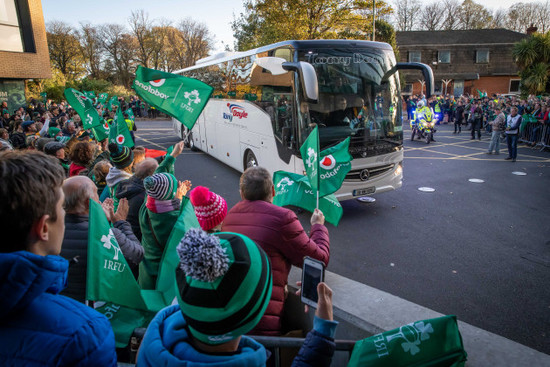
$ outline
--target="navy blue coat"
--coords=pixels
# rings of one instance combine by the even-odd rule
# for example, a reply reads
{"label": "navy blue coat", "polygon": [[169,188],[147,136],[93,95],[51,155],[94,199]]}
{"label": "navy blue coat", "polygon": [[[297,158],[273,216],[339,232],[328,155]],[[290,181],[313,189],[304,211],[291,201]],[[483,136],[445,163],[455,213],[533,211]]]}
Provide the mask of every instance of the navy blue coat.
{"label": "navy blue coat", "polygon": [[69,298],[58,294],[65,287],[68,265],[68,261],[58,256],[40,256],[24,251],[9,253],[0,253],[0,366],[116,366],[116,359],[114,335],[108,320],[95,310]]}

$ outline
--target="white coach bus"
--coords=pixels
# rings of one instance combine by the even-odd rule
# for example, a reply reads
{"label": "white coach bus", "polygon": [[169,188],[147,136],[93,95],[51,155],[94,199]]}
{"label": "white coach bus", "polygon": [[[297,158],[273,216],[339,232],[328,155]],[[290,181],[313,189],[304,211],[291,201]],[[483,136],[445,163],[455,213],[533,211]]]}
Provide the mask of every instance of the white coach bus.
{"label": "white coach bus", "polygon": [[[385,43],[349,40],[311,40],[307,41],[286,41],[243,52],[218,54],[197,61],[195,66],[173,72],[201,80],[215,88],[213,94],[188,137],[187,142],[192,149],[199,149],[241,172],[250,166],[260,165],[273,172],[281,170],[303,174],[304,168],[299,149],[314,126],[319,126],[321,151],[351,136],[349,151],[353,157],[352,167],[339,191],[335,193],[340,201],[395,189],[402,186],[403,137],[402,124],[402,106],[397,69],[417,69],[423,72],[428,96],[433,89],[433,77],[431,69],[427,65],[418,63],[396,63],[392,47]],[[186,133],[182,124],[175,119],[173,123],[176,134],[183,138]],[[321,165],[330,175],[330,165]]]}

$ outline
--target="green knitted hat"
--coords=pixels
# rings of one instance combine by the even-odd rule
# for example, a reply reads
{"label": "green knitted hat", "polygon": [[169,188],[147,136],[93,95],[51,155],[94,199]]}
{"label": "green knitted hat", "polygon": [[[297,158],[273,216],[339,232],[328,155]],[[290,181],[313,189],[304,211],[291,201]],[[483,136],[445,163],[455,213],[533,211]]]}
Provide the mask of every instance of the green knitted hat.
{"label": "green knitted hat", "polygon": [[123,169],[129,166],[133,163],[134,156],[132,150],[125,146],[119,145],[115,143],[109,143],[108,147],[110,154],[110,158],[116,168]]}
{"label": "green knitted hat", "polygon": [[211,236],[199,229],[190,229],[177,247],[180,263],[176,271],[176,279],[178,287],[178,302],[191,334],[200,341],[212,345],[223,344],[248,332],[255,327],[263,315],[271,297],[272,283],[270,263],[265,252],[246,236],[234,233],[217,233]]}
{"label": "green knitted hat", "polygon": [[178,188],[178,181],[172,174],[168,173],[156,173],[152,175],[145,178],[143,182],[146,192],[148,196],[160,201],[171,200],[174,198]]}
{"label": "green knitted hat", "polygon": [[60,132],[61,132],[61,129],[54,127],[50,127],[47,132],[50,137],[53,138]]}

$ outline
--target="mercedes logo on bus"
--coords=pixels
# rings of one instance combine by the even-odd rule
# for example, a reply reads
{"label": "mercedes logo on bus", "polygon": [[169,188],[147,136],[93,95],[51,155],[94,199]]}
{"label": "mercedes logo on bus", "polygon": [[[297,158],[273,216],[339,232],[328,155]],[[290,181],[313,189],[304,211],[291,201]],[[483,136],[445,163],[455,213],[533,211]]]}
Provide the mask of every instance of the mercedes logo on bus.
{"label": "mercedes logo on bus", "polygon": [[369,173],[368,169],[363,169],[362,171],[361,169],[359,176],[362,181],[365,181],[369,179]]}

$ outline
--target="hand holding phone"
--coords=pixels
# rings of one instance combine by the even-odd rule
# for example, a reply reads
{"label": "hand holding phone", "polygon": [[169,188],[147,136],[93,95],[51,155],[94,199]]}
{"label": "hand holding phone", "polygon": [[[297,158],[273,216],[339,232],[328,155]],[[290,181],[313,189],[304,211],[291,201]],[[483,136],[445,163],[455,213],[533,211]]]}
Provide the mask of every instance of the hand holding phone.
{"label": "hand holding phone", "polygon": [[318,306],[318,296],[317,288],[318,284],[324,281],[324,263],[309,257],[305,257],[302,269],[301,296],[301,302],[314,308]]}

